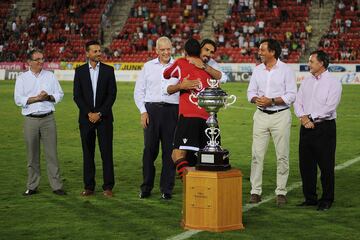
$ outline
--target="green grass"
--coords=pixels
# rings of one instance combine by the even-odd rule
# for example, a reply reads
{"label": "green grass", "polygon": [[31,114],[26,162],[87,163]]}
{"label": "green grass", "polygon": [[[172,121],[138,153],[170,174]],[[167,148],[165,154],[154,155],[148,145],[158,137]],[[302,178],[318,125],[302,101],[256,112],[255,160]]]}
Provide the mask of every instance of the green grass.
{"label": "green grass", "polygon": [[[79,195],[82,189],[82,155],[77,121],[78,111],[72,99],[72,82],[61,82],[65,95],[63,101],[56,106],[56,118],[58,130],[58,149],[62,175],[67,196],[60,197],[53,194],[49,186],[45,169],[45,162],[42,158],[42,177],[39,194],[29,197],[24,197],[20,194],[25,190],[27,177],[25,147],[23,136],[23,118],[18,107],[13,102],[14,81],[0,81],[0,231],[0,239],[165,239],[185,231],[180,226],[182,202],[182,183],[177,179],[173,200],[169,201],[161,201],[157,177],[152,198],[145,200],[138,199],[138,193],[142,178],[141,171],[141,160],[143,140],[139,114],[133,101],[133,91],[134,83],[119,83],[117,100],[114,107],[115,120],[114,125],[114,157],[116,184],[114,189],[115,197],[111,199],[104,198],[101,193],[102,175],[100,158],[97,149],[97,192],[95,197],[83,198]],[[190,239],[327,239],[360,239],[360,186],[360,162],[336,172],[336,189],[335,202],[330,211],[320,213],[311,208],[300,209],[295,205],[303,200],[300,187],[288,193],[289,203],[284,208],[278,209],[273,201],[269,202],[242,214],[245,230],[220,233],[200,232]],[[250,186],[249,182],[252,134],[252,115],[255,107],[246,102],[246,94],[247,84],[229,83],[222,87],[229,93],[239,97],[234,107],[219,112],[219,119],[222,129],[222,145],[231,151],[231,163],[233,167],[240,168],[244,175],[243,188],[243,202],[248,202]],[[337,128],[338,126],[337,165],[360,156],[360,123],[359,119],[360,85],[344,86],[342,99],[338,112]],[[275,187],[276,168],[274,148],[271,142],[265,162],[263,185],[263,196],[273,195]],[[294,115],[291,136],[290,173],[288,185],[300,181],[298,166],[298,146],[299,124]],[[156,168],[161,169],[159,159]]]}

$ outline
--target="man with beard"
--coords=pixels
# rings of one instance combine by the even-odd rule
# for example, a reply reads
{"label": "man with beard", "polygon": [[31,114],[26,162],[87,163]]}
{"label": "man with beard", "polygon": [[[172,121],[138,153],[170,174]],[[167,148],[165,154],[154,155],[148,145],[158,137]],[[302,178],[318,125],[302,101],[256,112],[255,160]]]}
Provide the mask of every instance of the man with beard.
{"label": "man with beard", "polygon": [[[190,95],[196,95],[207,87],[209,87],[208,80],[211,76],[203,69],[201,69],[190,63],[189,58],[192,59],[200,60],[200,45],[196,39],[190,39],[186,42],[185,47],[186,57],[177,59],[172,65],[165,70],[163,75],[167,79],[173,77],[179,79],[179,83],[175,85],[170,85],[168,88],[168,93],[180,91],[179,112],[179,118],[174,139],[174,149],[172,153],[172,158],[176,167],[176,169],[180,177],[184,176],[186,167],[196,164],[195,163],[193,158],[189,159],[189,152],[197,151],[205,146],[207,141],[205,130],[208,127],[206,121],[209,115],[204,108],[201,108],[189,101]],[[189,83],[193,83],[193,86],[188,88],[183,87],[185,79]]]}
{"label": "man with beard", "polygon": [[101,62],[101,48],[99,42],[95,41],[89,41],[85,45],[88,62],[83,65],[76,68],[75,72],[73,93],[75,102],[79,109],[79,125],[82,144],[83,156],[83,169],[84,191],[80,193],[83,196],[90,196],[94,194],[95,186],[95,164],[94,160],[95,154],[95,147],[96,135],[98,138],[99,146],[102,160],[103,172],[103,183],[102,187],[104,197],[110,197],[114,196],[112,190],[115,184],[113,162],[113,119],[112,106],[115,102],[117,90],[115,77],[114,68]]}
{"label": "man with beard", "polygon": [[200,47],[201,47],[200,58],[201,59],[197,58],[188,57],[189,61],[197,67],[202,69],[206,71],[207,73],[211,75],[211,77],[217,80],[220,80],[221,83],[224,83],[228,81],[228,78],[226,74],[220,70],[220,66],[218,64],[213,58],[215,53],[217,49],[216,43],[210,39],[205,39],[201,42]]}

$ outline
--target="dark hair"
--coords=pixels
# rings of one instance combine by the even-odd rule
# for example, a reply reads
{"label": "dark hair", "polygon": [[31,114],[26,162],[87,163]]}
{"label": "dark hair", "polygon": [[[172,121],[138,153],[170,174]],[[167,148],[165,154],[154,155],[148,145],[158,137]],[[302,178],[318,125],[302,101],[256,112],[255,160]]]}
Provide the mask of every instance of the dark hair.
{"label": "dark hair", "polygon": [[89,47],[92,45],[99,45],[101,44],[97,41],[95,40],[91,40],[87,42],[86,43],[85,47],[86,51],[89,51]]}
{"label": "dark hair", "polygon": [[268,50],[270,51],[274,51],[275,53],[274,57],[277,59],[280,57],[282,50],[280,44],[277,40],[273,39],[264,39],[258,44],[261,45],[263,43],[268,43]]}
{"label": "dark hair", "polygon": [[214,48],[215,53],[217,49],[217,46],[215,42],[213,40],[209,39],[205,39],[201,42],[200,46],[201,50],[206,44],[211,44]]}
{"label": "dark hair", "polygon": [[318,61],[323,63],[324,68],[327,69],[329,65],[330,61],[329,55],[323,51],[321,50],[318,50],[311,52],[310,56],[311,55],[316,54],[316,57]]}
{"label": "dark hair", "polygon": [[35,53],[39,53],[43,54],[43,52],[39,49],[32,49],[27,55],[27,59],[30,60],[34,60],[32,58]]}
{"label": "dark hair", "polygon": [[200,44],[196,39],[192,38],[191,38],[186,41],[184,48],[186,52],[189,56],[198,57],[200,56],[200,52],[201,48],[200,49]]}

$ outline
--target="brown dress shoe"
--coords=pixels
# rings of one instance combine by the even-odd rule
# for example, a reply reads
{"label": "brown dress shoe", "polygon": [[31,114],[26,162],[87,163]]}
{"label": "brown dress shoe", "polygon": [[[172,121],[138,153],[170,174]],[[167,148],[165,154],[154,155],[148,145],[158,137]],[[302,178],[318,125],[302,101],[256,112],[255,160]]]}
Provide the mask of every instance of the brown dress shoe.
{"label": "brown dress shoe", "polygon": [[255,204],[261,202],[261,196],[257,194],[251,194],[250,201],[249,200],[250,203]]}
{"label": "brown dress shoe", "polygon": [[278,207],[285,205],[287,203],[287,199],[285,195],[277,195],[276,202]]}
{"label": "brown dress shoe", "polygon": [[95,194],[94,191],[86,189],[82,192],[81,193],[80,195],[83,196],[90,196]]}
{"label": "brown dress shoe", "polygon": [[103,193],[104,196],[109,197],[113,197],[113,193],[112,190],[108,189],[109,190],[104,190]]}

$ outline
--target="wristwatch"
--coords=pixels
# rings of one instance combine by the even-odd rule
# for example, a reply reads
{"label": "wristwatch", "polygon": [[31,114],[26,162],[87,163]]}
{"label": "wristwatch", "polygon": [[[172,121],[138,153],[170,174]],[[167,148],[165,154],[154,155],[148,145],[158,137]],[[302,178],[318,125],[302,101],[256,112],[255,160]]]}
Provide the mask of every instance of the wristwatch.
{"label": "wristwatch", "polygon": [[275,98],[271,98],[271,100],[272,104],[270,105],[275,106],[276,105],[275,102]]}

